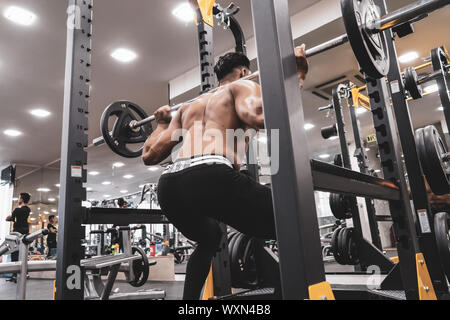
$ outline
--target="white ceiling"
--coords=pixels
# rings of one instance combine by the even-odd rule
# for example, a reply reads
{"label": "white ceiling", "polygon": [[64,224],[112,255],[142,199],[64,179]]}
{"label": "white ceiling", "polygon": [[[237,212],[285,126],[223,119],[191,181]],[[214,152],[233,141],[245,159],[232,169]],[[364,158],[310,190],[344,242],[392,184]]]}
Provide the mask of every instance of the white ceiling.
{"label": "white ceiling", "polygon": [[[184,0],[149,1],[135,0],[95,0],[94,4],[91,112],[89,116],[90,126],[90,140],[100,135],[99,122],[101,114],[106,106],[114,100],[127,99],[141,105],[150,113],[158,106],[168,104],[168,82],[197,65],[198,58],[196,38],[196,29],[192,23],[187,25],[173,18],[171,10]],[[0,4],[0,11],[13,4],[34,12],[38,18],[32,27],[21,27],[0,16],[0,98],[3,115],[0,119],[0,129],[14,128],[23,131],[23,136],[13,139],[0,135],[0,163],[21,163],[42,166],[60,158],[60,153],[66,31],[65,26],[67,0],[3,0]],[[337,152],[338,142],[324,142],[320,136],[320,128],[331,124],[332,120],[317,112],[317,108],[328,103],[310,93],[315,86],[342,75],[356,75],[357,65],[349,46],[345,45],[311,59],[311,70],[303,96],[306,120],[317,127],[308,132],[311,156]],[[101,198],[105,195],[119,196],[122,189],[135,193],[144,182],[156,182],[161,171],[151,172],[138,159],[128,160],[116,156],[105,146],[89,149],[88,170],[101,172],[97,177],[89,176],[88,185],[94,189],[87,198]],[[421,57],[426,57],[430,50],[440,45],[450,45],[446,32],[450,29],[450,9],[446,8],[434,14],[430,18],[416,24],[416,34],[397,41],[399,54],[412,50],[418,51]],[[440,121],[442,114],[434,110],[440,105],[437,94],[411,104],[411,110],[416,126]],[[342,21],[338,20],[327,25],[296,41],[305,43],[310,47],[323,42],[344,32]],[[242,8],[238,18],[248,39],[253,36],[250,0],[233,1]],[[120,64],[110,58],[111,51],[118,47],[127,47],[137,52],[139,59],[129,64]],[[233,39],[229,32],[216,27],[215,38],[215,50],[220,53],[234,46]],[[43,198],[57,196],[57,175],[43,179],[35,173],[36,179],[53,190]],[[314,4],[317,0],[302,1],[292,0],[290,4],[292,15]],[[53,113],[49,118],[39,120],[29,115],[29,110],[38,107],[45,108]],[[411,1],[390,1],[393,9]],[[362,116],[363,126],[369,128],[370,118],[368,114]],[[112,170],[113,163],[119,161],[125,163],[126,167]],[[126,173],[136,177],[131,181],[123,178]],[[111,181],[114,185],[102,186],[102,181]],[[21,167],[21,174],[34,168]],[[229,1],[217,1],[224,7]],[[365,129],[364,134],[370,133],[370,129]],[[35,186],[30,183],[31,193]]]}

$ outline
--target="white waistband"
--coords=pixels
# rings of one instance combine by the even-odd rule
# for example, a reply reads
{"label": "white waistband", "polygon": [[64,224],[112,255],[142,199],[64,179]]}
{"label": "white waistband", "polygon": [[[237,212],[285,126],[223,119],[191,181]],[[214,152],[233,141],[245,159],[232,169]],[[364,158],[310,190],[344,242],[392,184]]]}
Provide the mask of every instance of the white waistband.
{"label": "white waistband", "polygon": [[169,166],[166,169],[163,173],[163,175],[182,171],[186,169],[205,164],[222,164],[226,165],[231,168],[233,168],[232,162],[228,159],[222,156],[210,155],[207,155],[198,157],[192,159],[180,160]]}

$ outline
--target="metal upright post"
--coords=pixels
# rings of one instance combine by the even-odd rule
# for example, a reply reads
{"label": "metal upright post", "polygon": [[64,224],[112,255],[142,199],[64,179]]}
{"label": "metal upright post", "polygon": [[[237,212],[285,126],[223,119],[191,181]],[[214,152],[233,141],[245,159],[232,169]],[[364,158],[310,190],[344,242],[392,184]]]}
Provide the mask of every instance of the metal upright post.
{"label": "metal upright post", "polygon": [[[421,251],[424,255],[434,288],[437,294],[441,294],[448,293],[448,287],[444,271],[441,266],[434,236],[434,221],[432,211],[428,200],[428,196],[424,181],[425,179],[422,169],[417,150],[409,108],[406,100],[402,74],[399,67],[395,45],[394,41],[388,40],[388,47],[390,58],[390,69],[388,77],[396,123],[403,150],[405,163],[410,185],[412,198],[414,203],[416,219],[416,230]],[[389,31],[390,39],[393,39],[392,31]]]}
{"label": "metal upright post", "polygon": [[252,10],[257,48],[266,127],[268,131],[279,130],[279,141],[272,141],[269,134],[269,150],[272,144],[279,144],[279,159],[271,158],[273,162],[278,160],[279,170],[272,173],[272,189],[280,262],[282,292],[283,298],[291,300],[308,299],[310,286],[325,282],[324,266],[322,259],[319,230],[315,202],[311,166],[309,157],[301,95],[298,83],[288,4],[288,0],[252,0]]}
{"label": "metal upright post", "polygon": [[[398,266],[400,272],[402,285],[408,300],[419,300],[419,294],[418,279],[416,267],[416,255],[419,251],[413,216],[409,200],[408,190],[405,178],[405,173],[402,166],[401,147],[396,130],[394,113],[390,105],[390,99],[385,79],[374,79],[367,77],[367,90],[370,100],[370,104],[372,111],[374,124],[376,131],[382,167],[385,179],[394,182],[399,186],[402,197],[400,201],[389,201],[390,212],[394,222],[394,230],[398,242],[397,247],[400,262]],[[373,0],[380,8],[382,15],[387,12],[386,5],[384,0]],[[392,37],[387,37],[388,43],[393,41]]]}
{"label": "metal upright post", "polygon": [[19,249],[19,250],[20,271],[17,276],[18,278],[16,292],[16,299],[19,300],[25,300],[26,296],[26,285],[28,269],[28,250],[29,246],[22,241],[20,242]]}
{"label": "metal upright post", "polygon": [[90,92],[91,41],[92,15],[92,6],[93,0],[69,0],[67,28],[67,41],[63,121],[61,156],[59,214],[58,256],[57,265],[56,288],[56,300],[83,300],[83,271],[80,266],[80,261],[83,255],[81,244],[82,220],[82,203],[86,198],[86,191],[82,184],[86,182],[86,171],[84,167],[87,163],[87,153],[84,148],[88,146],[88,137],[85,132],[88,128],[88,103]]}
{"label": "metal upright post", "polygon": [[[364,148],[360,134],[358,120],[356,116],[355,108],[352,102],[350,102],[350,114],[352,123],[353,135],[354,135],[357,157],[361,173],[368,174],[368,169],[366,156]],[[372,242],[379,250],[383,250],[378,226],[376,218],[376,214],[373,202],[373,200],[369,198],[365,198],[367,213],[369,224],[371,234]],[[351,97],[349,100],[352,101]]]}

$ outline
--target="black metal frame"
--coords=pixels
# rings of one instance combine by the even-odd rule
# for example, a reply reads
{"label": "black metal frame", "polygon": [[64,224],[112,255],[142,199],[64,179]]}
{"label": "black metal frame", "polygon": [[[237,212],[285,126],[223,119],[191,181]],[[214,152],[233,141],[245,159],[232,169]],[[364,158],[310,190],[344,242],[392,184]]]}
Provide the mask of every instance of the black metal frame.
{"label": "black metal frame", "polygon": [[[88,137],[85,132],[88,128],[88,122],[87,115],[89,111],[88,105],[90,92],[91,40],[92,28],[92,0],[68,0],[69,8],[74,8],[74,28],[68,28],[67,35],[67,45],[63,123],[61,157],[59,213],[58,257],[56,279],[56,299],[75,300],[83,300],[83,279],[79,279],[80,288],[67,288],[67,279],[73,274],[67,273],[69,266],[79,267],[81,272],[80,262],[83,254],[81,244],[82,234],[82,203],[86,198],[86,191],[82,184],[86,182],[86,171],[83,167],[87,164],[87,152],[83,149],[88,146]],[[79,275],[83,277],[83,271]]]}

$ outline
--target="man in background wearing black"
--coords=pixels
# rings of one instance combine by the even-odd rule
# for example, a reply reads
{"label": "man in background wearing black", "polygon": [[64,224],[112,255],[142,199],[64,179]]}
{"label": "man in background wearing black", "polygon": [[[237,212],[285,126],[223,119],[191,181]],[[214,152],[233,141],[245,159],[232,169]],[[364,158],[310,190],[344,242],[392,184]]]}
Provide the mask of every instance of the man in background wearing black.
{"label": "man in background wearing black", "polygon": [[55,225],[56,225],[57,221],[55,215],[50,215],[49,218],[49,223],[47,224],[47,228],[49,231],[49,233],[47,237],[48,257],[51,257],[56,256],[57,248],[57,229]]}
{"label": "man in background wearing black", "polygon": [[[13,232],[17,232],[23,234],[29,234],[29,226],[28,219],[31,211],[27,204],[29,203],[31,196],[27,193],[21,193],[18,202],[19,206],[13,211],[11,215],[6,218],[6,222],[13,222]],[[11,261],[15,262],[18,261],[19,255],[18,251],[11,254]],[[15,282],[17,278],[17,274],[13,274],[11,281]]]}

